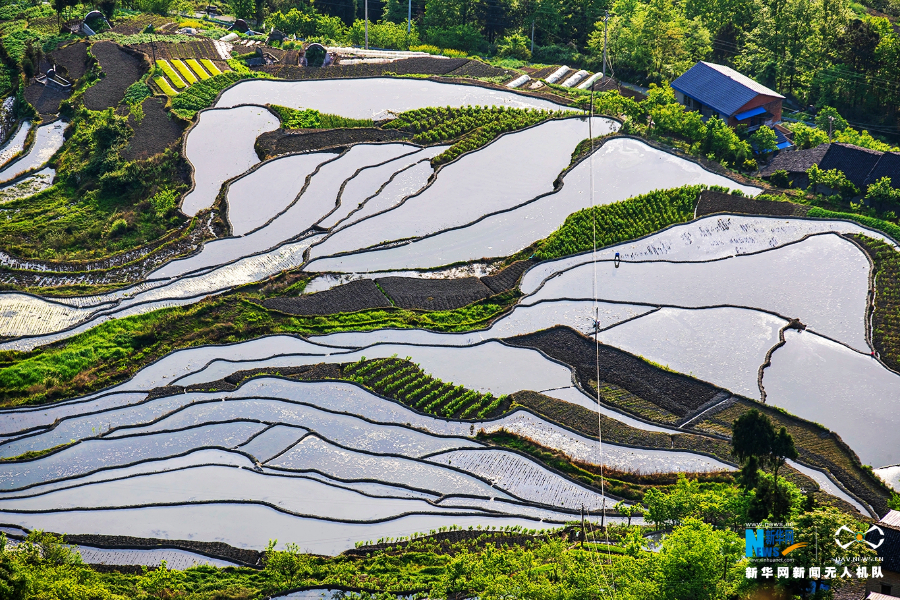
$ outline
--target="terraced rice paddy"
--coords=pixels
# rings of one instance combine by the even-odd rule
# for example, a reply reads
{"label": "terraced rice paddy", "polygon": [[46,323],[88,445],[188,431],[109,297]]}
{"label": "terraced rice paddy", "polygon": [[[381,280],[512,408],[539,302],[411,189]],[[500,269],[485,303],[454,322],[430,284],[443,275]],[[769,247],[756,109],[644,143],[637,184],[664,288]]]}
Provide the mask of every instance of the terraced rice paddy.
{"label": "terraced rice paddy", "polygon": [[[173,351],[115,387],[47,406],[11,408],[0,413],[0,458],[34,457],[0,463],[0,522],[69,533],[219,542],[260,551],[274,537],[319,553],[339,553],[360,540],[395,537],[446,526],[551,527],[575,518],[583,504],[592,514],[619,501],[528,456],[486,443],[492,433],[514,435],[577,463],[642,474],[733,471],[723,440],[699,436],[688,426],[708,409],[742,396],[763,401],[832,429],[886,480],[896,487],[900,424],[890,419],[900,380],[872,356],[867,312],[871,263],[844,234],[861,234],[895,243],[884,235],[845,221],[738,215],[704,216],[649,235],[588,253],[539,262],[523,255],[499,277],[499,262],[552,233],[575,211],[685,184],[723,185],[753,196],[760,191],[634,139],[611,137],[590,157],[570,166],[572,151],[587,135],[587,119],[569,116],[503,135],[482,148],[436,168],[431,163],[448,145],[423,147],[406,141],[354,144],[345,149],[285,155],[261,162],[254,148],[258,136],[281,125],[266,103],[366,119],[433,105],[476,105],[559,109],[548,100],[487,88],[397,78],[331,81],[245,81],[225,91],[214,108],[202,112],[183,143],[195,183],[180,207],[186,215],[202,215],[219,201],[232,231],[191,255],[161,266],[143,282],[109,293],[55,300],[18,293],[0,293],[0,349],[29,350],[127,316],[189,304],[291,271],[317,274],[305,293],[260,300],[264,308],[326,320],[332,312],[366,309],[335,298],[370,294],[384,312],[456,309],[506,293],[506,312],[461,334],[402,328],[350,331],[306,338],[282,335]],[[560,325],[593,352],[595,336],[624,379],[596,382],[565,349],[534,341]],[[593,425],[610,418],[636,435],[658,436],[665,444],[602,443],[563,418],[575,406]],[[210,61],[168,59],[158,64],[172,93],[216,74]],[[202,560],[184,550],[128,550],[118,556],[87,548],[91,561],[142,564]],[[647,383],[640,391],[649,398],[671,397],[672,405],[657,405],[624,386],[629,364],[637,372],[672,377],[672,371],[693,377],[683,390]],[[41,167],[62,141],[61,122],[39,134],[34,149],[0,173]],[[792,462],[824,490],[868,514],[864,504],[815,468]],[[553,419],[511,399],[525,390],[561,407]],[[593,135],[615,133],[618,122],[595,117]],[[698,448],[682,445],[692,435]]]}
{"label": "terraced rice paddy", "polygon": [[[0,170],[0,183],[5,183],[29,172],[40,169],[62,146],[64,140],[63,133],[68,123],[59,120],[37,126],[34,141],[30,148],[23,152],[19,147],[17,151],[22,152],[16,159],[9,162]],[[9,144],[18,143],[18,134]],[[11,150],[16,150],[18,147],[6,146]]]}

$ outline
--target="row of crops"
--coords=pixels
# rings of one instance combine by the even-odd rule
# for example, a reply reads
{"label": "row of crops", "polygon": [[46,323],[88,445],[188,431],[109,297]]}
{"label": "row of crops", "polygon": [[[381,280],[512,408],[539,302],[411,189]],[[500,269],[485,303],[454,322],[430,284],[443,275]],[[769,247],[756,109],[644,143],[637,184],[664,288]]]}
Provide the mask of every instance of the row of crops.
{"label": "row of crops", "polygon": [[641,237],[674,224],[687,222],[693,219],[695,207],[700,193],[706,186],[696,185],[664,190],[658,190],[619,202],[581,210],[569,216],[560,228],[543,241],[535,256],[541,259],[551,259],[591,250],[595,243],[598,248]]}
{"label": "row of crops", "polygon": [[872,334],[874,345],[884,363],[896,370],[900,370],[900,297],[900,254],[887,244],[862,235],[854,236],[858,243],[864,247],[875,264],[877,276],[875,280],[875,309],[872,314]]}
{"label": "row of crops", "polygon": [[406,405],[422,412],[446,418],[460,418],[465,419],[488,418],[503,412],[504,396],[496,398],[491,394],[484,394],[442,381],[427,374],[417,365],[406,359],[391,358],[367,360],[363,356],[359,361],[346,366],[343,371],[344,378],[358,383],[384,396],[396,399]]}
{"label": "row of crops", "polygon": [[571,115],[571,111],[555,111],[498,107],[478,107],[469,106],[461,108],[441,107],[429,107],[404,112],[384,127],[413,133],[413,141],[425,144],[437,143],[450,140],[457,140],[450,148],[432,160],[433,165],[446,163],[460,155],[483,146],[502,134],[531,126],[552,118]]}
{"label": "row of crops", "polygon": [[169,96],[175,96],[192,85],[223,73],[210,59],[195,59],[191,58],[186,60],[174,59],[170,60],[164,59],[156,59],[156,64],[162,75],[155,76],[153,80],[160,89]]}

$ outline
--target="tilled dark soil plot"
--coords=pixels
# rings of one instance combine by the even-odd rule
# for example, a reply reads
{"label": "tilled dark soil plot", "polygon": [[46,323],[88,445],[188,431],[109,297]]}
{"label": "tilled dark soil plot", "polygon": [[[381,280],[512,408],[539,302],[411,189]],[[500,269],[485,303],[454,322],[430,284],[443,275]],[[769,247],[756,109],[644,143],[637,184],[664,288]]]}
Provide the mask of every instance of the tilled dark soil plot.
{"label": "tilled dark soil plot", "polygon": [[157,98],[146,98],[142,104],[143,116],[139,123],[133,114],[129,114],[129,125],[135,131],[127,147],[122,153],[122,157],[126,160],[143,160],[160,153],[180,139],[186,126],[185,122],[174,117],[164,109],[164,101]]}
{"label": "tilled dark soil plot", "polygon": [[56,115],[59,111],[60,103],[71,96],[72,90],[64,90],[54,86],[42,84],[37,82],[32,82],[26,87],[24,92],[26,100],[42,115]]}
{"label": "tilled dark soil plot", "polygon": [[435,310],[447,310],[460,308],[493,295],[491,290],[477,278],[471,277],[452,279],[428,279],[397,277],[376,278],[378,284],[397,306],[408,309]]}
{"label": "tilled dark soil plot", "polygon": [[[600,344],[599,349],[600,381],[611,383],[679,416],[686,416],[712,399],[720,390],[709,384],[655,367],[632,355],[612,347]],[[596,351],[595,342],[567,327],[555,327],[544,331],[505,339],[512,345],[535,348],[542,351],[549,356],[573,367],[583,389],[591,389],[590,382],[596,380]]]}
{"label": "tilled dark soil plot", "polygon": [[101,80],[86,90],[84,97],[84,106],[91,110],[101,110],[117,106],[123,99],[126,89],[143,75],[145,66],[141,60],[112,42],[102,41],[93,45],[91,49],[93,55],[99,61],[104,75]]}
{"label": "tilled dark soil plot", "polygon": [[337,65],[323,68],[310,68],[278,64],[261,66],[253,69],[266,72],[285,79],[305,79],[358,77],[378,77],[386,73],[401,74],[416,74],[445,75],[464,65],[469,59],[445,59],[429,57],[420,57],[399,60],[390,63],[376,64]]}
{"label": "tilled dark soil plot", "polygon": [[555,66],[550,66],[535,70],[529,74],[533,79],[543,79],[549,76],[553,73],[560,68],[560,64]]}
{"label": "tilled dark soil plot", "polygon": [[87,43],[83,42],[77,42],[65,46],[53,51],[50,55],[50,59],[56,66],[61,75],[73,82],[78,79],[84,76],[88,66]]}
{"label": "tilled dark soil plot", "polygon": [[158,30],[167,25],[174,25],[171,19],[166,17],[149,14],[140,14],[130,18],[117,20],[111,31],[125,35],[132,35],[142,32],[147,26],[151,24]]}
{"label": "tilled dark soil plot", "polygon": [[493,66],[477,60],[470,60],[448,74],[452,76],[469,77],[505,77],[511,79],[520,75],[512,70]]}
{"label": "tilled dark soil plot", "polygon": [[811,207],[790,202],[770,201],[744,197],[708,190],[704,190],[700,195],[696,211],[698,217],[710,214],[726,212],[731,213],[782,216],[805,216]]}
{"label": "tilled dark soil plot", "polygon": [[255,149],[261,160],[282,154],[312,151],[361,143],[394,141],[411,137],[408,133],[396,130],[384,130],[377,128],[349,128],[345,129],[319,130],[297,130],[289,131],[282,129],[262,134],[256,140]]}
{"label": "tilled dark soil plot", "polygon": [[522,260],[513,263],[494,275],[481,277],[480,279],[492,292],[496,294],[513,289],[517,285],[525,270],[537,262],[532,260]]}
{"label": "tilled dark soil plot", "polygon": [[157,42],[153,44],[146,43],[131,45],[130,48],[142,52],[152,59],[154,55],[158,59],[184,59],[193,58],[197,59],[222,60],[212,40],[205,38],[199,38],[195,41],[185,42]]}
{"label": "tilled dark soil plot", "polygon": [[113,549],[117,548],[132,549],[174,548],[199,552],[206,555],[251,565],[259,565],[264,552],[237,548],[221,542],[205,542],[189,540],[175,540],[89,534],[77,534],[75,535],[66,535],[66,541],[71,544]]}
{"label": "tilled dark soil plot", "polygon": [[390,302],[378,288],[374,281],[367,279],[362,279],[324,291],[312,294],[295,297],[283,297],[267,299],[262,304],[267,308],[277,310],[285,313],[299,315],[325,315],[379,308],[387,308],[391,306]]}
{"label": "tilled dark soil plot", "polygon": [[341,369],[339,365],[328,363],[321,363],[313,365],[305,365],[289,367],[260,368],[238,371],[219,380],[186,386],[182,391],[189,392],[194,390],[201,391],[233,391],[243,382],[248,379],[268,375],[275,375],[304,381],[336,380],[341,379]]}
{"label": "tilled dark soil plot", "polygon": [[595,438],[598,434],[598,426],[602,425],[603,439],[608,442],[647,448],[669,449],[674,448],[705,452],[726,461],[733,462],[728,442],[710,437],[688,433],[667,434],[660,432],[652,432],[632,427],[620,421],[601,415],[598,422],[598,414],[586,408],[531,391],[520,391],[509,396],[513,403],[526,407],[550,420],[569,427],[588,437]]}

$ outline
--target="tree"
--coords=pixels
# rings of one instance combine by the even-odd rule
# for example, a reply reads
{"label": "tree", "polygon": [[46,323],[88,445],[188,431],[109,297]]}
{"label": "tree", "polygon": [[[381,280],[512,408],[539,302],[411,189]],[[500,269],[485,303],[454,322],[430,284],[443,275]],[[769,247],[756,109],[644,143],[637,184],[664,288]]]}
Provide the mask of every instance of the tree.
{"label": "tree", "polygon": [[772,467],[774,476],[777,484],[778,471],[781,466],[783,466],[786,460],[796,460],[799,455],[796,449],[792,436],[787,432],[786,427],[781,427],[775,437],[772,447],[770,463]]}
{"label": "tree", "polygon": [[268,21],[270,25],[288,35],[297,35],[304,38],[316,35],[317,31],[317,21],[315,13],[302,11],[292,7],[287,13],[277,12],[269,16]]}
{"label": "tree", "polygon": [[475,5],[475,15],[481,26],[483,34],[489,43],[493,43],[499,37],[510,27],[512,18],[513,9],[510,0],[478,0]]}
{"label": "tree", "polygon": [[894,188],[890,177],[883,177],[868,186],[865,198],[871,203],[884,204],[900,204],[900,189]]}
{"label": "tree", "polygon": [[815,120],[816,125],[825,132],[831,131],[833,133],[843,131],[849,127],[849,123],[841,116],[837,110],[829,106],[825,106],[818,110]]}
{"label": "tree", "polygon": [[627,505],[623,502],[618,502],[613,508],[620,514],[628,518],[627,526],[630,527],[632,518],[641,516],[645,514],[646,510],[641,504],[637,504]]}
{"label": "tree", "polygon": [[514,34],[501,39],[498,45],[498,56],[513,58],[526,61],[531,60],[531,53],[528,47],[528,39],[519,34]]}
{"label": "tree", "polygon": [[246,20],[253,18],[255,7],[254,0],[229,0],[233,14],[237,18]]}
{"label": "tree", "polygon": [[106,19],[110,21],[113,19],[116,7],[116,0],[101,0],[98,4],[99,8],[106,18]]}
{"label": "tree", "polygon": [[820,185],[825,187],[825,192],[831,194],[837,194],[845,199],[849,199],[857,195],[859,192],[858,188],[851,182],[847,178],[843,171],[837,169],[823,170],[818,167],[818,165],[813,164],[807,171],[809,183],[808,192],[814,194],[822,192]]}
{"label": "tree", "polygon": [[761,466],[765,466],[771,454],[776,433],[774,427],[768,417],[755,409],[751,409],[736,419],[732,426],[732,453],[742,464],[754,457],[758,459]]}
{"label": "tree", "polygon": [[[841,563],[850,565],[850,573],[855,577],[856,566],[867,564],[877,564],[872,561],[876,556],[876,552],[863,543],[853,543],[845,551],[834,542],[835,533],[843,526],[849,528],[851,532],[866,531],[869,526],[832,507],[820,507],[797,516],[794,520],[794,543],[805,543],[805,546],[791,552],[790,556],[793,560],[792,566],[804,567],[805,578],[794,578],[782,581],[781,585],[793,594],[805,596],[812,583],[818,589],[818,581],[809,577],[809,567],[825,567]],[[838,589],[850,581],[844,574],[843,568],[838,567],[833,577],[829,578],[826,582],[833,589]],[[826,575],[822,568],[822,576]]]}
{"label": "tree", "polygon": [[749,138],[751,144],[757,154],[761,156],[766,156],[777,150],[777,138],[773,129],[766,126],[760,126],[757,130],[752,133]]}
{"label": "tree", "polygon": [[[682,9],[671,0],[650,0],[646,3],[635,0],[617,0],[613,8],[614,15],[609,22],[609,57],[615,68],[625,76],[630,75],[649,82],[668,82],[680,75],[696,62],[705,59],[711,51],[711,40],[709,32],[698,18],[689,19],[683,14]],[[598,56],[602,53],[604,38],[602,21],[598,21],[588,40],[588,47]]]}
{"label": "tree", "polygon": [[756,488],[759,482],[759,473],[760,465],[758,457],[751,455],[742,466],[737,479],[740,485],[746,490],[751,490]]}
{"label": "tree", "polygon": [[793,136],[792,143],[799,149],[806,149],[815,147],[823,143],[827,143],[830,141],[827,132],[822,130],[817,127],[812,127],[802,123],[789,123],[785,125],[793,132]]}
{"label": "tree", "polygon": [[[734,582],[739,578],[735,575],[740,569],[738,562],[741,557],[743,545],[737,535],[727,530],[716,530],[711,526],[696,519],[688,518],[664,540],[658,562],[658,598],[669,600],[712,600],[728,597],[733,590]],[[727,576],[730,571],[732,578]]]}
{"label": "tree", "polygon": [[[768,417],[755,409],[746,412],[733,422],[732,453],[743,464],[739,479],[745,490],[755,489],[755,493],[748,509],[751,520],[761,521],[770,515],[777,520],[784,520],[799,503],[799,493],[789,482],[779,483],[778,471],[787,459],[796,459],[798,455],[792,437],[783,426],[778,432]],[[758,471],[760,467],[772,468],[772,476],[760,476]]]}

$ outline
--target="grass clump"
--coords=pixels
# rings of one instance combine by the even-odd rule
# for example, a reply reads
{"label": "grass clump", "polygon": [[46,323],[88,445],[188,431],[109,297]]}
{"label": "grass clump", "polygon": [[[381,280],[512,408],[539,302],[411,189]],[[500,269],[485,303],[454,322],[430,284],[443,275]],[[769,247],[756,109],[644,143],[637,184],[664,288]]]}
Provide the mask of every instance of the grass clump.
{"label": "grass clump", "polygon": [[147,98],[152,97],[152,91],[150,87],[142,81],[138,81],[127,88],[123,101],[125,104],[132,105],[140,104]]}

